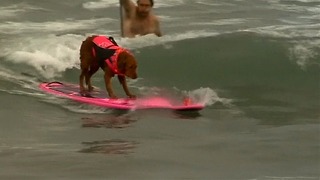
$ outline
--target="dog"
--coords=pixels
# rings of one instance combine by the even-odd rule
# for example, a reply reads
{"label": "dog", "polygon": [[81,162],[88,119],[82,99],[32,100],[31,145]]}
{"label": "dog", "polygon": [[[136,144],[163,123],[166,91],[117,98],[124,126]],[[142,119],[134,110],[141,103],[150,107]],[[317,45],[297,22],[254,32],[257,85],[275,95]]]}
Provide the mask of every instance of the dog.
{"label": "dog", "polygon": [[[124,91],[129,98],[136,98],[136,96],[131,93],[128,88],[126,80],[126,76],[132,79],[137,79],[137,61],[132,53],[126,49],[121,47],[116,43],[112,37],[103,36],[99,35],[94,35],[86,38],[82,43],[80,49],[80,63],[81,73],[79,79],[80,95],[87,96],[94,89],[91,83],[91,79],[92,75],[96,73],[100,67],[104,72],[104,79],[107,92],[110,98],[118,98],[114,93],[111,83],[111,79],[116,75],[117,75],[119,81],[122,86]],[[87,86],[87,90],[84,85],[84,79]]]}

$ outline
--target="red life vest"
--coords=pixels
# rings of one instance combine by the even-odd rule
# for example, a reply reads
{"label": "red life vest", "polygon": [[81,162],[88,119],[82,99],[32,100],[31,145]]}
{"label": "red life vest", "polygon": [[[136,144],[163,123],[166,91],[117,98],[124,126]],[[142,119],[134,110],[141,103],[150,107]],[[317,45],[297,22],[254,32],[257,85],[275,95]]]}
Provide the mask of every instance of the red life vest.
{"label": "red life vest", "polygon": [[[114,54],[104,60],[110,69],[116,74],[124,76],[124,74],[120,72],[119,71],[117,64],[119,54],[124,51],[126,51],[124,48],[120,47],[110,40],[108,37],[104,36],[98,36],[94,38],[93,41],[97,46],[103,49],[109,50],[113,50],[115,51]],[[96,56],[96,52],[94,48],[91,50],[93,51],[93,55]]]}

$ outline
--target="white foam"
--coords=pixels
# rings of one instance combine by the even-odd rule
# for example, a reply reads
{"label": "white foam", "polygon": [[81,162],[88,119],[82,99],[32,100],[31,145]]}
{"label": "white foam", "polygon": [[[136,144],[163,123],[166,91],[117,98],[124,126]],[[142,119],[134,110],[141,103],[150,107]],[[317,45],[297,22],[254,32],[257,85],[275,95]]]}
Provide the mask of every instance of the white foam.
{"label": "white foam", "polygon": [[99,1],[94,1],[86,2],[82,4],[83,8],[92,10],[97,9],[102,9],[106,8],[119,6],[119,0],[101,0]]}
{"label": "white foam", "polygon": [[317,41],[308,41],[300,42],[296,44],[291,48],[290,49],[290,59],[296,62],[302,69],[306,69],[308,66],[312,65],[316,65],[320,66],[320,61],[318,62],[316,61],[316,57],[320,55],[319,53],[320,45],[320,40],[315,40]]}
{"label": "white foam", "polygon": [[184,4],[185,4],[184,0],[163,0],[161,1],[155,1],[155,8],[158,7],[162,7],[160,8],[167,7],[178,6]]}
{"label": "white foam", "polygon": [[4,19],[10,17],[16,17],[14,16],[20,15],[24,13],[30,11],[39,10],[43,10],[45,9],[34,6],[29,5],[25,3],[18,3],[20,4],[16,4],[9,6],[4,6],[0,7],[0,19]]}
{"label": "white foam", "polygon": [[9,6],[7,7],[0,7],[0,17],[1,19],[9,17],[13,17],[20,13],[26,11],[22,9],[17,9],[13,6]]}
{"label": "white foam", "polygon": [[233,18],[235,19],[222,19],[216,20],[209,22],[200,22],[190,23],[193,25],[216,25],[220,26],[225,25],[229,25],[242,24],[247,22],[249,20],[247,19]]}
{"label": "white foam", "polygon": [[297,0],[295,1],[306,3],[311,3],[315,2],[316,3],[320,1],[318,0]]}
{"label": "white foam", "polygon": [[11,34],[32,33],[37,33],[37,32],[41,33],[45,32],[48,33],[65,31],[78,30],[94,29],[98,27],[100,24],[104,24],[110,22],[115,21],[114,19],[106,18],[96,18],[98,19],[76,20],[55,21],[41,22],[10,22],[8,21],[0,24],[0,33],[7,34]]}
{"label": "white foam", "polygon": [[11,44],[11,48],[8,48],[6,54],[6,60],[12,63],[25,64],[31,66],[37,70],[43,77],[48,78],[52,78],[60,75],[64,71],[69,68],[77,67],[77,63],[79,62],[79,47],[84,37],[77,35],[65,35],[61,36],[49,35],[44,37],[32,38],[21,39],[16,43],[14,42]]}
{"label": "white foam", "polygon": [[[82,4],[83,8],[92,10],[99,9],[103,9],[113,7],[119,7],[119,0],[101,0],[99,1],[94,1],[86,2]],[[154,8],[167,7],[176,6],[184,4],[184,1],[182,0],[163,0],[161,1],[156,1],[154,7]]]}
{"label": "white foam", "polygon": [[166,43],[179,41],[181,40],[205,37],[215,36],[219,34],[220,33],[215,32],[211,32],[202,30],[198,31],[188,31],[184,33],[170,34],[165,35],[161,37],[158,37],[152,34],[147,35],[143,36],[137,36],[134,38],[116,38],[116,40],[121,46],[126,47],[131,49],[135,49],[152,46],[159,45],[165,45],[166,47]]}
{"label": "white foam", "polygon": [[275,25],[252,28],[240,31],[245,31],[254,32],[259,34],[266,35],[274,37],[297,38],[295,37],[319,38],[320,36],[319,32],[320,24],[320,23],[316,24],[312,24],[308,24],[300,25],[302,24],[296,25],[298,24],[282,25]]}
{"label": "white foam", "polygon": [[[197,0],[196,3],[201,4],[208,6],[235,6],[235,4],[231,3],[223,2],[222,0],[221,2],[208,0]],[[233,0],[236,1],[242,1],[240,0]]]}
{"label": "white foam", "polygon": [[[309,7],[311,6],[303,6],[292,3],[291,4],[285,3],[287,4],[282,4],[281,1],[277,0],[269,0],[269,3],[272,5],[267,8],[283,11],[285,11],[297,13],[299,12],[303,13],[305,12],[318,13],[320,12],[320,8],[319,4],[318,6]],[[307,3],[319,2],[319,0],[295,0],[297,1]]]}
{"label": "white foam", "polygon": [[184,92],[186,95],[187,96],[194,102],[203,104],[207,106],[212,105],[218,102],[222,103],[222,104],[227,106],[231,106],[231,104],[232,100],[224,98],[220,98],[217,93],[212,89],[207,87],[205,88],[201,87],[201,88],[192,91],[188,91]]}

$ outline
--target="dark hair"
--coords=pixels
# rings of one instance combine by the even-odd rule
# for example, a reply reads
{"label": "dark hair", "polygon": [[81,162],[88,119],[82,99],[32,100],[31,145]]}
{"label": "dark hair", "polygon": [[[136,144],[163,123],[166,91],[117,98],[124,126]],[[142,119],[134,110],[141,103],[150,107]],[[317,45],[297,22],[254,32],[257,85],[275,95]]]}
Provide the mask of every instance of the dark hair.
{"label": "dark hair", "polygon": [[[149,0],[151,4],[152,7],[154,5],[154,1],[153,0]],[[139,1],[141,0],[137,0],[137,4]]]}

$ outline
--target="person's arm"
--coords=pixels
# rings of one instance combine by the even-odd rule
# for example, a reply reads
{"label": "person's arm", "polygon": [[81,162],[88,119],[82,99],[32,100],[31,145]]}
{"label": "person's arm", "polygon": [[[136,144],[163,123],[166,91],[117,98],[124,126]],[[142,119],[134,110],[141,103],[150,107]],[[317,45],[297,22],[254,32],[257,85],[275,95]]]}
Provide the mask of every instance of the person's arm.
{"label": "person's arm", "polygon": [[132,0],[120,0],[120,5],[124,8],[125,12],[125,15],[128,17],[130,17],[133,11],[135,10],[136,6]]}
{"label": "person's arm", "polygon": [[155,18],[155,28],[156,26],[155,30],[155,34],[159,37],[163,36],[162,35],[160,28],[160,23],[158,19],[159,18]]}

